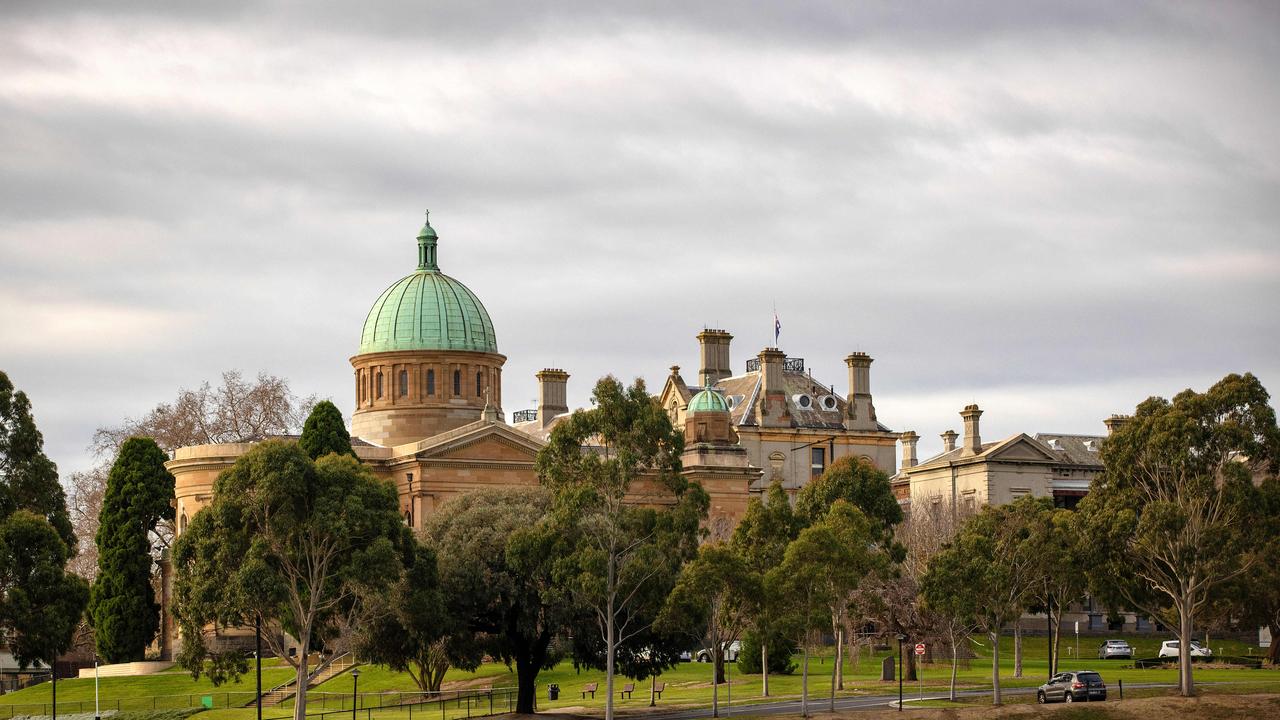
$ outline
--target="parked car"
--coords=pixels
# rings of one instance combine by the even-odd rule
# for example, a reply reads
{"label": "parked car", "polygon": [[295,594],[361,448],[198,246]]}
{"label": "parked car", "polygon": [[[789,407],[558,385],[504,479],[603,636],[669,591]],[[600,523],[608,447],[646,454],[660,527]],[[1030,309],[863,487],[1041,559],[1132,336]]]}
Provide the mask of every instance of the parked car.
{"label": "parked car", "polygon": [[[729,662],[736,662],[741,649],[741,643],[736,640],[726,646],[723,651],[724,659]],[[712,652],[711,648],[705,648],[698,651],[695,657],[697,662],[712,662]]]}
{"label": "parked car", "polygon": [[1053,702],[1106,701],[1106,686],[1099,674],[1094,671],[1077,671],[1056,674],[1048,682],[1037,689],[1037,702],[1041,704]]}
{"label": "parked car", "polygon": [[1100,647],[1098,651],[1098,659],[1132,659],[1133,655],[1133,649],[1125,640],[1106,640]]}
{"label": "parked car", "polygon": [[[1174,658],[1179,657],[1180,641],[1175,639],[1163,641],[1157,657],[1164,658],[1170,657]],[[1212,656],[1212,650],[1199,644],[1195,641],[1190,641],[1190,656],[1206,658]]]}

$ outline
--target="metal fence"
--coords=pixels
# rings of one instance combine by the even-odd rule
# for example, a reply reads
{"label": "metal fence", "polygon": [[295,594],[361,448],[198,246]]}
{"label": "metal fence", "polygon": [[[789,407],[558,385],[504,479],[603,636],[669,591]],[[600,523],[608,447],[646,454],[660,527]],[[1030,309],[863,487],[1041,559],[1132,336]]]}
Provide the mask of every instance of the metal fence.
{"label": "metal fence", "polygon": [[[510,687],[489,689],[434,692],[390,692],[360,693],[354,709],[352,693],[308,692],[306,718],[314,720],[414,720],[415,716],[423,720],[453,720],[514,712],[518,689]],[[129,711],[152,711],[201,707],[210,708],[253,707],[256,692],[227,691],[207,693],[103,699],[98,707],[102,710]],[[0,704],[0,720],[29,715],[50,716],[53,709],[51,703]],[[56,705],[59,714],[90,713],[95,710],[94,700],[60,701]],[[264,720],[288,720],[293,717],[291,700],[285,705],[264,708]]]}
{"label": "metal fence", "polygon": [[[214,692],[142,697],[102,698],[98,707],[102,710],[129,711],[148,711],[204,707],[221,708],[240,707],[257,697],[254,692],[238,691]],[[38,703],[0,704],[0,720],[27,715],[52,715],[53,708],[51,703]],[[59,700],[57,704],[58,714],[89,713],[95,711],[95,702],[91,700]]]}
{"label": "metal fence", "polygon": [[[415,716],[423,720],[452,720],[514,712],[517,698],[517,687],[465,690],[434,692],[398,692],[361,693],[353,708],[353,697],[351,693],[308,692],[306,717],[311,720],[414,720]],[[283,707],[275,707],[270,713],[264,708],[264,720],[288,720],[293,717],[292,712],[282,714]]]}

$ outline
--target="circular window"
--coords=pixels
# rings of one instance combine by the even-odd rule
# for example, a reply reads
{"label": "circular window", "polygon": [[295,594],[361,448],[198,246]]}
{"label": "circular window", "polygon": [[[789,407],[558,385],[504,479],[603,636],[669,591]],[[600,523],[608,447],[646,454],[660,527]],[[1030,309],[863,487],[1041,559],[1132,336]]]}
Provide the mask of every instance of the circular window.
{"label": "circular window", "polygon": [[796,403],[800,408],[807,409],[812,406],[812,399],[807,395],[798,395],[795,399]]}
{"label": "circular window", "polygon": [[828,411],[836,410],[837,406],[837,399],[833,396],[829,395],[822,398],[821,403],[823,408]]}

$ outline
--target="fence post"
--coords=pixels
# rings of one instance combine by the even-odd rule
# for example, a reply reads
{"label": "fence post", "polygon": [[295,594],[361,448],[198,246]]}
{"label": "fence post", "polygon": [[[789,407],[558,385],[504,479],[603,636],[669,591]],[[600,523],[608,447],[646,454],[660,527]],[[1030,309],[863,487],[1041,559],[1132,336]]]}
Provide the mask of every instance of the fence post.
{"label": "fence post", "polygon": [[466,698],[467,704],[467,718],[471,718],[471,705],[470,700],[471,696],[467,694]]}
{"label": "fence post", "polygon": [[1123,700],[1124,695],[1123,686],[1123,681],[1121,678],[1119,681],[1118,679],[1119,686],[1120,700]]}

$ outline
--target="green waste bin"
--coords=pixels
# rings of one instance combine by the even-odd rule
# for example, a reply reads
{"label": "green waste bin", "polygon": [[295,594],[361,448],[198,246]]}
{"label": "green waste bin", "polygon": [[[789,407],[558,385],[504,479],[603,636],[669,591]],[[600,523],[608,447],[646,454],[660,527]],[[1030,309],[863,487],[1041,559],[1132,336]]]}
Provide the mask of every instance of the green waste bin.
{"label": "green waste bin", "polygon": [[213,709],[214,705],[213,697],[211,695],[207,695],[201,697],[201,705],[206,709]]}

